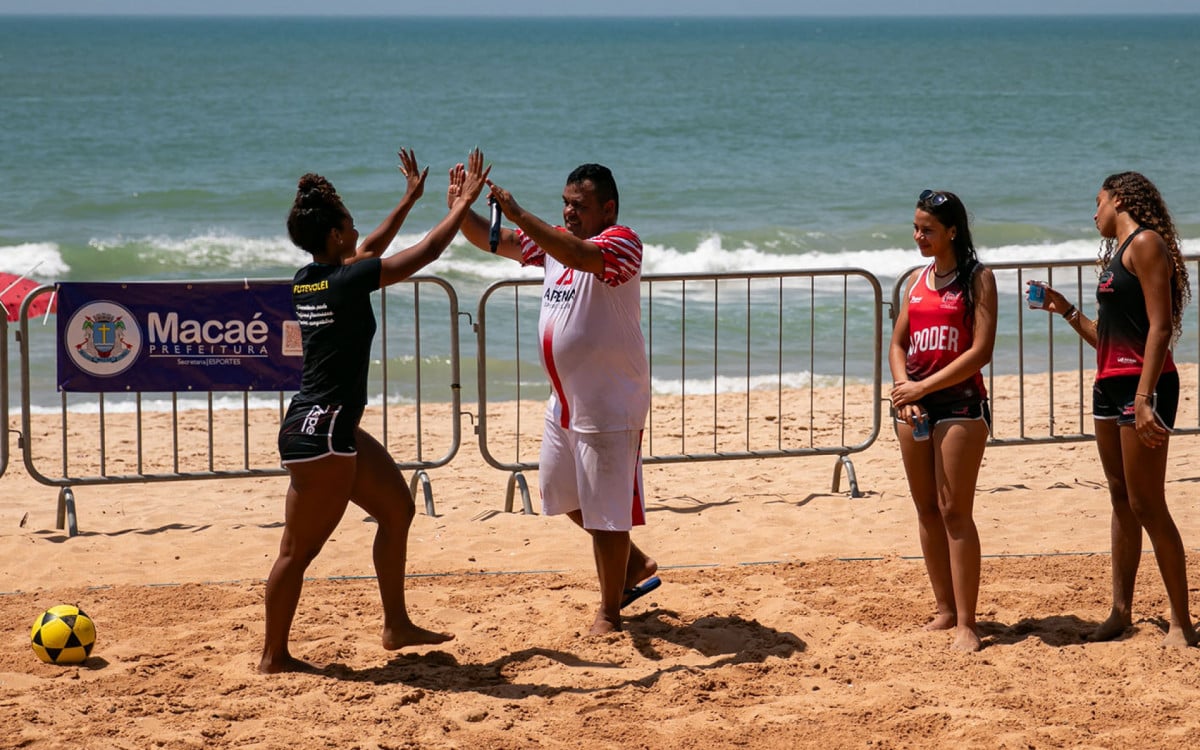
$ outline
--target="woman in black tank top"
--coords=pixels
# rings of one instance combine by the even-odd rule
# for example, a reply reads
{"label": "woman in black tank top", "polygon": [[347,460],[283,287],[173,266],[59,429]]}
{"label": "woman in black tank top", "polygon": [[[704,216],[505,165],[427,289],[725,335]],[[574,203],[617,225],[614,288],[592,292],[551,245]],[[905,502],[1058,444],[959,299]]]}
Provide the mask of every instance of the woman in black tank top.
{"label": "woman in black tank top", "polygon": [[1163,645],[1195,646],[1198,638],[1189,613],[1185,548],[1165,501],[1165,480],[1169,441],[1179,394],[1179,382],[1169,346],[1181,331],[1182,312],[1190,297],[1188,275],[1173,222],[1158,189],[1140,173],[1126,172],[1109,176],[1098,191],[1094,220],[1103,239],[1100,259],[1103,269],[1097,289],[1098,320],[1090,320],[1058,292],[1046,287],[1046,310],[1062,314],[1076,332],[1097,349],[1097,380],[1093,395],[1096,443],[1109,488],[1112,510],[1112,608],[1108,617],[1088,637],[1096,641],[1116,639],[1132,626],[1133,589],[1141,556],[1143,528],[1150,538],[1171,607],[1170,625]]}
{"label": "woman in black tank top", "polygon": [[420,169],[411,149],[398,153],[408,189],[396,207],[362,243],[352,217],[327,179],[312,173],[302,176],[287,224],[292,242],[312,254],[313,263],[298,272],[293,285],[293,301],[301,324],[304,347],[304,382],[280,431],[280,455],[290,475],[281,547],[266,584],[265,637],[259,672],[311,671],[313,666],[290,655],[288,641],[306,570],[341,519],[351,499],[378,523],[372,554],[384,611],[382,646],[387,650],[446,642],[454,636],[417,627],[409,618],[404,597],[408,531],[416,510],[405,480],[385,447],[356,424],[366,400],[365,382],[375,318],[368,298],[371,291],[403,280],[439,257],[458,232],[464,218],[483,188],[489,170],[483,167],[483,155],[476,149],[470,153],[467,167],[451,170],[452,199],[447,215],[413,246],[383,258],[409,211],[422,194],[429,168]]}

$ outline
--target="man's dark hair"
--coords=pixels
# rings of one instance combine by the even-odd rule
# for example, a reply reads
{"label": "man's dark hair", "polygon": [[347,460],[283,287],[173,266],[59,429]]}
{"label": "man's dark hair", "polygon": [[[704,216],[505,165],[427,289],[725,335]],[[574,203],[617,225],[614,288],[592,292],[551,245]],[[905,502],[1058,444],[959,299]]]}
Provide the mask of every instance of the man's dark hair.
{"label": "man's dark hair", "polygon": [[619,196],[617,186],[611,171],[605,166],[594,163],[588,163],[579,166],[570,173],[567,179],[566,184],[577,184],[587,181],[591,182],[601,203],[611,200],[614,202],[614,214],[619,213]]}

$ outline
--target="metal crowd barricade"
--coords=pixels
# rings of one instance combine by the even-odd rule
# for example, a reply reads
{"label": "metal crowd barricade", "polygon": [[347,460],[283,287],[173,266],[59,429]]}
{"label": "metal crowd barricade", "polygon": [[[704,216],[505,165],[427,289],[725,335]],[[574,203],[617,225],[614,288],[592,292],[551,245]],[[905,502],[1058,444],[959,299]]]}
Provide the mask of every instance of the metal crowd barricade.
{"label": "metal crowd barricade", "polygon": [[[826,270],[645,276],[642,280],[643,319],[654,389],[643,454],[645,464],[835,455],[833,492],[845,470],[853,497],[861,496],[850,456],[871,446],[880,434],[884,353],[881,282],[859,268]],[[29,326],[29,303],[55,288],[43,285],[24,299],[19,319],[21,426],[18,443],[31,478],[59,489],[57,526],[78,534],[74,486],[283,475],[271,449],[267,463],[255,463],[250,446],[273,445],[287,396],[283,393],[58,394],[58,405],[34,401],[31,347],[42,347],[41,367],[56,335]],[[1094,439],[1089,417],[1095,353],[1058,317],[1025,308],[1026,281],[1045,280],[1094,316],[1095,260],[988,262],[996,276],[999,297],[996,349],[986,374],[994,414],[1014,418],[994,420],[991,445],[1076,442]],[[369,405],[363,422],[413,474],[410,487],[415,496],[420,485],[428,515],[435,514],[428,470],[450,463],[460,447],[461,391],[457,293],[441,278],[417,277],[384,290],[379,299],[380,329],[371,373],[382,394],[382,403]],[[537,320],[542,281],[524,279],[495,282],[480,297],[476,326],[479,412],[476,427],[481,455],[490,466],[510,473],[504,509],[511,512],[518,489],[525,513],[534,512],[524,472],[536,469],[547,387],[538,362]],[[1185,391],[1175,433],[1200,434],[1200,300],[1194,298],[1174,350]],[[0,477],[8,467],[9,425],[7,321],[0,321],[0,438]],[[893,320],[904,288],[917,267],[897,278],[890,301]],[[391,439],[391,424],[402,417],[411,420],[411,433]],[[1187,256],[1194,297],[1200,274],[1200,256]],[[848,336],[851,321],[873,332],[869,340]],[[869,404],[848,395],[851,387],[870,389]],[[426,443],[443,440],[446,451],[433,459]],[[441,291],[432,301],[421,298],[427,285]],[[52,373],[42,372],[37,383],[55,382]],[[397,393],[403,382],[412,384],[407,395]],[[430,319],[438,331],[423,329]]]}
{"label": "metal crowd barricade", "polygon": [[[1044,281],[1079,306],[1089,318],[1095,319],[1095,292],[1099,269],[1094,259],[1051,261],[985,262],[996,276],[998,300],[997,336],[993,357],[985,372],[994,422],[989,445],[1046,444],[1094,440],[1091,417],[1091,392],[1095,374],[1095,350],[1057,315],[1027,308],[1025,293],[1027,281]],[[1200,300],[1194,299],[1184,317],[1182,333],[1172,352],[1181,370],[1181,387],[1184,393],[1200,393],[1200,356]],[[1190,402],[1200,409],[1200,399],[1181,397],[1175,434],[1200,434],[1200,410],[1184,414],[1183,407]],[[896,282],[892,296],[893,322],[906,284],[924,266],[907,270]],[[1195,296],[1200,256],[1187,256],[1192,289]],[[1185,376],[1187,370],[1195,370],[1190,380]]]}
{"label": "metal crowd barricade", "polygon": [[[59,488],[56,528],[67,528],[71,537],[79,532],[73,488],[83,486],[259,477],[283,475],[275,449],[278,426],[290,395],[283,392],[185,392],[110,394],[58,394],[56,407],[44,396],[35,404],[30,346],[55,347],[56,332],[32,330],[23,314],[18,334],[21,374],[21,445],[24,463],[30,477],[42,484]],[[435,515],[428,470],[448,464],[462,443],[459,419],[461,400],[457,294],[447,282],[434,277],[415,277],[381,291],[378,307],[379,330],[372,355],[372,388],[380,388],[382,399],[373,391],[361,425],[379,438],[394,456],[405,456],[396,466],[413,472],[409,486],[415,498],[420,487],[427,514]],[[440,294],[430,301],[422,298],[422,288],[431,288]],[[411,421],[403,432],[390,426],[402,417]],[[55,382],[53,372],[41,372],[38,383]],[[27,302],[53,287],[41,287],[28,296]],[[411,384],[406,394],[397,392],[402,381]]]}
{"label": "metal crowd barricade", "polygon": [[[882,289],[876,277],[859,269],[645,276],[642,280],[642,323],[647,342],[654,393],[643,445],[644,464],[835,455],[833,491],[839,490],[841,472],[845,468],[853,497],[861,496],[849,455],[869,448],[879,433],[881,404]],[[491,284],[480,299],[476,322],[479,408],[477,428],[481,455],[489,465],[509,473],[504,510],[512,512],[515,492],[520,489],[524,513],[533,512],[524,472],[536,469],[547,387],[538,365],[536,329],[541,280],[507,280]],[[868,321],[873,332],[868,340],[847,336],[850,320]],[[871,399],[848,399],[848,386],[854,380],[872,392]],[[721,417],[736,410],[737,418]]]}

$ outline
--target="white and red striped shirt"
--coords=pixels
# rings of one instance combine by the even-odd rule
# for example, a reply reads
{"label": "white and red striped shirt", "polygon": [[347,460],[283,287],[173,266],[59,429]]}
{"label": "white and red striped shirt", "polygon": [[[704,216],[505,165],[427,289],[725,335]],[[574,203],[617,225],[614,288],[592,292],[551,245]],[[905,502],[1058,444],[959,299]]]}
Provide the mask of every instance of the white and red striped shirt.
{"label": "white and red striped shirt", "polygon": [[614,225],[587,241],[600,247],[605,267],[599,275],[565,267],[518,230],[523,265],[543,266],[545,271],[539,324],[540,358],[552,387],[546,415],[565,428],[585,433],[643,429],[650,404],[649,368],[640,320],[641,309],[640,290],[642,243],[636,232],[626,226]]}

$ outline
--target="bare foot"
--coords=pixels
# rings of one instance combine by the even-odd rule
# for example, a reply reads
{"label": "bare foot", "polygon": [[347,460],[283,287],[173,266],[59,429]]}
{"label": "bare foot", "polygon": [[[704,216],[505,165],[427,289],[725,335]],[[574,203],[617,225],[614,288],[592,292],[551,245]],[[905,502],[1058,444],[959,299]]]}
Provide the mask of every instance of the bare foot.
{"label": "bare foot", "polygon": [[317,668],[311,664],[293,657],[289,653],[280,658],[268,658],[264,656],[258,667],[259,672],[265,674],[272,674],[286,672],[305,672],[309,673],[316,672]]}
{"label": "bare foot", "polygon": [[635,555],[631,554],[628,565],[626,577],[624,585],[624,591],[633,587],[652,576],[657,572],[658,566],[656,561],[649,557],[642,555],[640,559],[635,559]]}
{"label": "bare foot", "polygon": [[959,626],[956,630],[956,634],[955,639],[952,645],[955,649],[967,652],[977,652],[982,648],[982,644],[978,634],[973,627],[963,626]]}
{"label": "bare foot", "polygon": [[1186,630],[1173,624],[1169,629],[1161,644],[1164,647],[1171,647],[1184,648],[1192,646],[1196,646],[1200,638],[1194,629],[1190,628]]}
{"label": "bare foot", "polygon": [[1109,618],[1095,629],[1092,633],[1088,635],[1087,640],[1094,642],[1110,641],[1120,637],[1126,630],[1132,626],[1132,622],[1130,617],[1112,613]]}
{"label": "bare foot", "polygon": [[603,612],[598,612],[594,621],[589,631],[589,635],[602,635],[622,631],[622,627],[619,615],[614,618],[605,616]]}
{"label": "bare foot", "polygon": [[924,630],[931,631],[947,630],[956,627],[957,621],[956,613],[940,613],[928,623],[924,626]]}
{"label": "bare foot", "polygon": [[383,630],[382,645],[387,650],[397,650],[408,646],[429,645],[434,645],[453,640],[455,635],[447,633],[442,633],[425,629],[410,623],[405,626]]}

